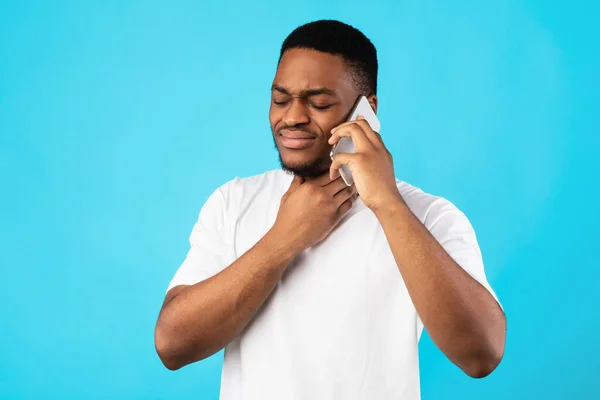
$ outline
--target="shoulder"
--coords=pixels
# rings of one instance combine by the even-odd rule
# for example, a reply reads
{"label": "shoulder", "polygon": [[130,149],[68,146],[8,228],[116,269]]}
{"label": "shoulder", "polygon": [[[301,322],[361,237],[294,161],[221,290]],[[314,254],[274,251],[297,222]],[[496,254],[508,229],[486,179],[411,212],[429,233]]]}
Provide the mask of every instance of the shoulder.
{"label": "shoulder", "polygon": [[247,177],[240,177],[238,176],[219,187],[216,191],[225,201],[228,207],[238,208],[243,204],[251,202],[258,197],[265,196],[268,198],[273,197],[279,199],[291,183],[292,176],[280,169],[275,169],[260,174]]}
{"label": "shoulder", "polygon": [[397,186],[403,198],[415,216],[430,230],[436,225],[440,224],[447,225],[470,224],[465,214],[446,198],[436,195],[428,193],[404,181],[397,180]]}
{"label": "shoulder", "polygon": [[222,185],[217,190],[221,192],[224,196],[232,195],[236,192],[252,193],[257,191],[266,190],[279,187],[283,185],[289,185],[293,177],[280,169],[275,169],[259,174],[247,177],[240,177],[238,176]]}

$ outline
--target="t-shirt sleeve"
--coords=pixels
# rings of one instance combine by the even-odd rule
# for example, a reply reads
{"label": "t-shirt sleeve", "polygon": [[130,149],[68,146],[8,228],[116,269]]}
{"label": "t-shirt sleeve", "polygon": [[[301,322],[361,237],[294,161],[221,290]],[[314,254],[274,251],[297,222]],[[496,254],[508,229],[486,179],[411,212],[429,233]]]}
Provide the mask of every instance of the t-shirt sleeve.
{"label": "t-shirt sleeve", "polygon": [[[470,222],[465,215],[450,202],[440,199],[437,206],[433,206],[432,211],[437,208],[437,212],[430,213],[424,223],[430,232],[445,250],[454,260],[459,265],[473,278],[486,288],[498,303],[500,305],[498,298],[487,280],[481,253],[474,230]],[[423,324],[419,316],[417,322],[417,334],[419,338],[423,329]]]}
{"label": "t-shirt sleeve", "polygon": [[232,262],[231,255],[231,246],[228,233],[227,212],[226,201],[221,187],[210,195],[200,212],[189,238],[190,248],[186,257],[169,284],[167,291],[178,285],[192,285],[209,278],[224,269]]}

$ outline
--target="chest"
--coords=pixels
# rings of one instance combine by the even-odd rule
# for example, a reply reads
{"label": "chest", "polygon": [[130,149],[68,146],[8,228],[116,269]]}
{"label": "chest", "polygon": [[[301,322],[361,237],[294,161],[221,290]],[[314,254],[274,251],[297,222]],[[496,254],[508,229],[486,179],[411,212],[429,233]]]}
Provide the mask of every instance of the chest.
{"label": "chest", "polygon": [[[408,295],[385,235],[377,217],[358,199],[350,211],[324,241],[298,255],[289,266],[274,291],[272,299],[288,305],[297,315],[317,313],[326,317],[329,313],[335,314],[344,309],[352,310],[363,309],[367,312],[378,303],[400,296],[403,300],[410,302]],[[234,245],[236,257],[240,257],[260,240],[274,224],[279,208],[279,200],[256,199],[254,204],[238,218],[235,225]]]}
{"label": "chest", "polygon": [[[270,295],[236,343],[243,364],[247,359],[255,368],[257,360],[265,360],[265,369],[272,364],[289,366],[290,371],[301,366],[315,366],[315,360],[319,360],[320,369],[311,370],[315,380],[345,371],[342,375],[347,377],[367,366],[374,353],[386,358],[386,362],[380,361],[376,365],[393,365],[393,371],[402,369],[401,355],[408,349],[416,348],[416,312],[380,224],[372,212],[359,202],[323,242],[305,251],[294,259]],[[263,213],[253,212],[238,221],[236,235],[236,249],[238,257],[254,245],[269,230],[276,218],[278,207],[264,205]],[[308,373],[302,369],[281,375],[281,379]],[[369,367],[369,371],[380,374],[375,367]],[[357,374],[356,383],[363,378]],[[278,369],[274,374],[282,374]]]}

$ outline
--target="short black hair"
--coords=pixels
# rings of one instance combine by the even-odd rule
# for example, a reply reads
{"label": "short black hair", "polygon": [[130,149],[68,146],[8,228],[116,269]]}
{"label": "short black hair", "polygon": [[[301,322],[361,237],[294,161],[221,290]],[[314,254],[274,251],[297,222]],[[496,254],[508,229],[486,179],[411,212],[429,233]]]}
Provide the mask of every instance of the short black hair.
{"label": "short black hair", "polygon": [[295,48],[309,49],[340,56],[344,59],[350,69],[351,75],[357,88],[361,95],[369,96],[377,93],[377,83],[378,65],[376,48],[370,40],[359,30],[345,23],[335,20],[320,20],[305,24],[295,29],[285,40],[282,45],[279,60],[280,61],[286,51]]}

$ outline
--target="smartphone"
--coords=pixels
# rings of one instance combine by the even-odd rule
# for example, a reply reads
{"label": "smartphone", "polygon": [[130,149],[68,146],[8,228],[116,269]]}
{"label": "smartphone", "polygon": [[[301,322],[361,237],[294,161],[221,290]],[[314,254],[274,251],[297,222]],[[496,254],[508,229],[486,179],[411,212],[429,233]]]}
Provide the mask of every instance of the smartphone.
{"label": "smartphone", "polygon": [[[374,131],[379,132],[380,130],[380,123],[366,96],[361,96],[353,108],[347,121],[357,120],[358,116],[362,115]],[[333,160],[334,156],[339,153],[353,153],[355,149],[354,143],[351,137],[342,137],[334,146],[330,154],[331,159]],[[341,176],[347,186],[351,186],[354,182],[350,169],[344,165],[338,170]]]}

